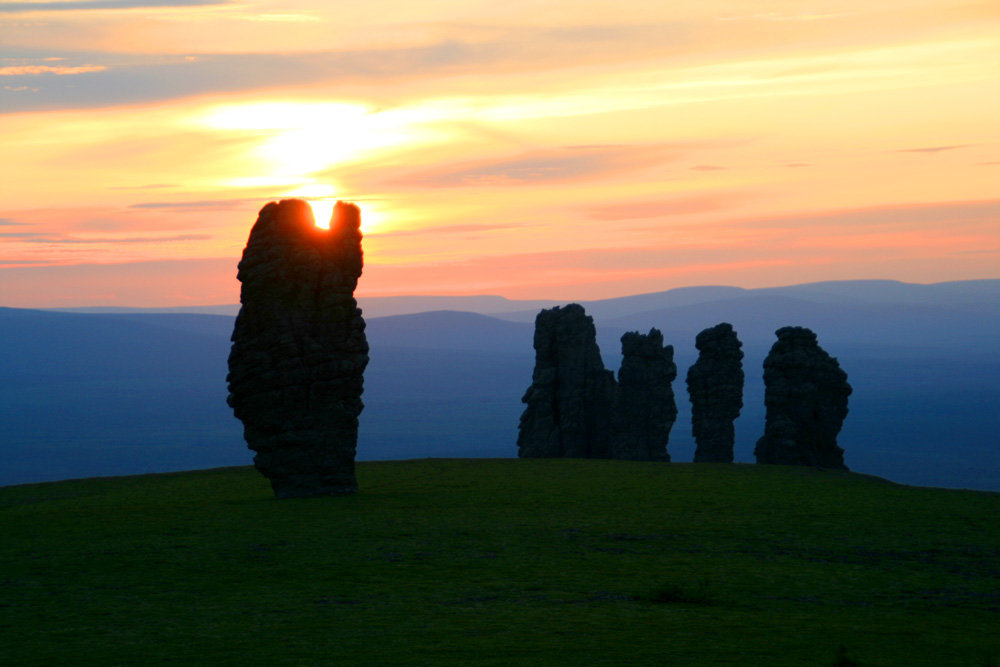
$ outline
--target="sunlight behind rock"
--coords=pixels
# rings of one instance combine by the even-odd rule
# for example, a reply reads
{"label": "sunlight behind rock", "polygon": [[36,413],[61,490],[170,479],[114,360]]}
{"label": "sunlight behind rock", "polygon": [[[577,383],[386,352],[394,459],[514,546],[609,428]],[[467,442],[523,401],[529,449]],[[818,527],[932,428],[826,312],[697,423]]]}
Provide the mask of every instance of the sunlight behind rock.
{"label": "sunlight behind rock", "polygon": [[308,202],[312,209],[316,226],[327,230],[330,226],[332,215],[336,200],[332,199],[315,199]]}

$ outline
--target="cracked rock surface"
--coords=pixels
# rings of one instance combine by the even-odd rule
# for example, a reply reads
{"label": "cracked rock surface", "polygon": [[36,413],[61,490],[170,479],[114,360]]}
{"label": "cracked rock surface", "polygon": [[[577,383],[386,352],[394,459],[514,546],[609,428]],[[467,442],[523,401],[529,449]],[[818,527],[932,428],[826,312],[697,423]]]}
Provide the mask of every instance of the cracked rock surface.
{"label": "cracked rock surface", "polygon": [[671,383],[676,376],[672,347],[663,345],[663,335],[654,328],[649,334],[627,333],[622,338],[623,360],[618,380],[604,366],[596,340],[596,331],[593,321],[577,303],[541,311],[536,318],[534,345],[536,358],[532,381],[522,400],[526,406],[519,423],[518,452],[520,457],[617,458],[622,459],[670,461],[666,451],[668,436],[677,414]]}
{"label": "cracked rock surface", "polygon": [[614,438],[613,459],[671,461],[667,449],[669,435],[677,416],[677,409],[672,383],[678,373],[673,358],[673,346],[663,344],[663,334],[654,327],[647,335],[629,331],[621,337],[623,358],[618,378],[619,398],[617,413],[618,428]]}
{"label": "cracked rock surface", "polygon": [[253,227],[237,271],[241,286],[241,309],[236,320],[229,359],[229,403],[244,426],[244,435],[249,448],[255,451],[254,465],[269,480],[277,498],[351,493],[357,490],[354,467],[359,415],[362,410],[363,375],[368,359],[365,323],[353,295],[363,265],[359,210],[356,205],[337,202],[329,230],[315,226],[311,209],[305,201],[292,199],[264,205]]}
{"label": "cracked rock surface", "polygon": [[734,458],[735,429],[734,422],[739,415],[743,406],[744,374],[742,363],[743,355],[742,346],[731,324],[721,323],[701,331],[696,337],[696,347],[699,351],[698,359],[688,370],[686,382],[692,406],[692,430],[696,445],[694,462],[732,462]]}
{"label": "cracked rock surface", "polygon": [[836,360],[820,347],[815,332],[803,327],[785,327],[775,332],[778,338],[764,362],[766,419],[764,436],[756,443],[755,454],[758,463],[813,466],[847,470],[843,457],[844,451],[837,445],[837,438],[848,412],[848,398],[852,391],[845,374]]}
{"label": "cracked rock surface", "polygon": [[596,340],[596,331],[593,320],[578,303],[542,310],[536,317],[534,339],[536,359],[532,382],[521,401],[527,405],[520,419],[518,442],[519,457],[553,457],[608,458],[610,454],[610,439],[613,429],[611,419],[617,396],[617,386],[612,372],[605,369]]}

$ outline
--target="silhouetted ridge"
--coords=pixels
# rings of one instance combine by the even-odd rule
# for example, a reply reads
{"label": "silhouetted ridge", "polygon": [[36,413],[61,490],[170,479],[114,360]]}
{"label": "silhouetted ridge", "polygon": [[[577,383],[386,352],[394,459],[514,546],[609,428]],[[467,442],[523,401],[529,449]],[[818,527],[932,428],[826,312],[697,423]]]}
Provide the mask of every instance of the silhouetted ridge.
{"label": "silhouetted ridge", "polygon": [[355,492],[357,486],[354,469],[359,414],[362,409],[363,373],[368,361],[368,346],[364,332],[365,324],[353,295],[363,265],[359,210],[355,205],[337,202],[329,231],[315,226],[309,204],[295,199],[268,204],[260,211],[239,264],[238,279],[242,282],[240,311],[236,320],[229,359],[229,403],[244,426],[244,435],[249,447],[257,452],[254,466],[269,479],[277,497],[310,496]]}

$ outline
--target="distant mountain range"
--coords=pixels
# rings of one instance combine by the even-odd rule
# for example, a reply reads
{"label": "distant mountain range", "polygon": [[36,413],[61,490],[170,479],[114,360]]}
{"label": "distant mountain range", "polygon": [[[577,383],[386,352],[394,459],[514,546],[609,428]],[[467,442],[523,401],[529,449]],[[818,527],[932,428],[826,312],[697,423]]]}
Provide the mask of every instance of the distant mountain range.
{"label": "distant mountain range", "polygon": [[[699,330],[725,320],[733,324],[744,343],[747,383],[743,413],[737,424],[737,460],[749,462],[764,425],[761,365],[780,325],[812,327],[824,348],[839,359],[855,390],[840,441],[852,470],[884,476],[902,483],[1000,490],[1000,288],[1000,279],[921,285],[884,281],[844,281],[750,290],[731,287],[698,287],[582,303],[595,320],[606,366],[617,370],[621,333],[658,327],[675,347],[679,376],[674,386],[680,413],[668,448],[675,461],[690,461],[694,450],[684,375],[696,356],[693,339]],[[247,464],[253,455],[242,442],[240,425],[226,405],[226,362],[236,305],[190,309],[82,309],[51,311],[0,308],[0,484]],[[497,296],[415,297],[362,298],[371,347],[358,454],[360,459],[515,456],[520,399],[531,379],[533,320],[539,309],[567,302],[507,300]]]}

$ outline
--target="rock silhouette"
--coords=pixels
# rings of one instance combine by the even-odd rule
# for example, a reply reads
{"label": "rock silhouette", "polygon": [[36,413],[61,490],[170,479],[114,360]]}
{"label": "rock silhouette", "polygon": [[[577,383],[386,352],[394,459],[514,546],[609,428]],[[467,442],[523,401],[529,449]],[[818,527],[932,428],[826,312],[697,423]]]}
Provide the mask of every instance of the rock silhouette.
{"label": "rock silhouette", "polygon": [[672,347],[662,345],[662,335],[654,329],[648,334],[629,333],[622,337],[624,359],[618,383],[611,371],[605,369],[596,340],[594,322],[577,303],[541,311],[536,318],[534,340],[536,359],[532,382],[522,399],[526,406],[519,423],[518,452],[520,457],[618,458],[669,461],[665,446],[677,412],[670,382],[676,377]]}
{"label": "rock silhouette", "polygon": [[778,338],[764,362],[765,399],[766,411],[765,434],[756,443],[755,454],[758,463],[814,466],[847,470],[843,457],[843,449],[837,445],[837,438],[848,411],[848,397],[853,391],[837,361],[820,347],[815,333],[804,327],[784,327],[775,332]]}
{"label": "rock silhouette", "polygon": [[526,406],[519,423],[518,450],[520,457],[557,457],[608,458],[611,453],[610,439],[613,431],[612,416],[617,396],[617,388],[613,374],[605,369],[596,340],[596,330],[592,320],[578,303],[541,311],[536,317],[534,339],[536,359],[532,382],[522,399]]}
{"label": "rock silhouette", "polygon": [[731,325],[727,323],[722,323],[699,332],[696,338],[696,347],[699,351],[699,358],[688,370],[686,381],[692,407],[692,428],[696,446],[694,462],[730,462],[734,461],[735,421],[743,406],[744,373],[742,367],[742,345]]}
{"label": "rock silhouette", "polygon": [[616,459],[670,461],[667,446],[670,432],[677,416],[677,410],[672,384],[677,374],[677,368],[673,360],[673,346],[663,346],[663,334],[653,327],[647,335],[629,331],[621,337],[623,361],[618,375],[619,397],[616,416],[618,427],[613,437],[612,457]]}
{"label": "rock silhouette", "polygon": [[243,424],[248,447],[256,452],[253,463],[270,481],[277,498],[351,493],[357,490],[354,468],[359,413],[362,409],[363,373],[368,361],[368,346],[364,332],[365,324],[353,295],[363,265],[359,209],[353,204],[337,202],[329,230],[316,227],[308,203],[293,199],[264,205],[253,227],[237,271],[241,287],[241,308],[236,320],[229,359],[229,404]]}

